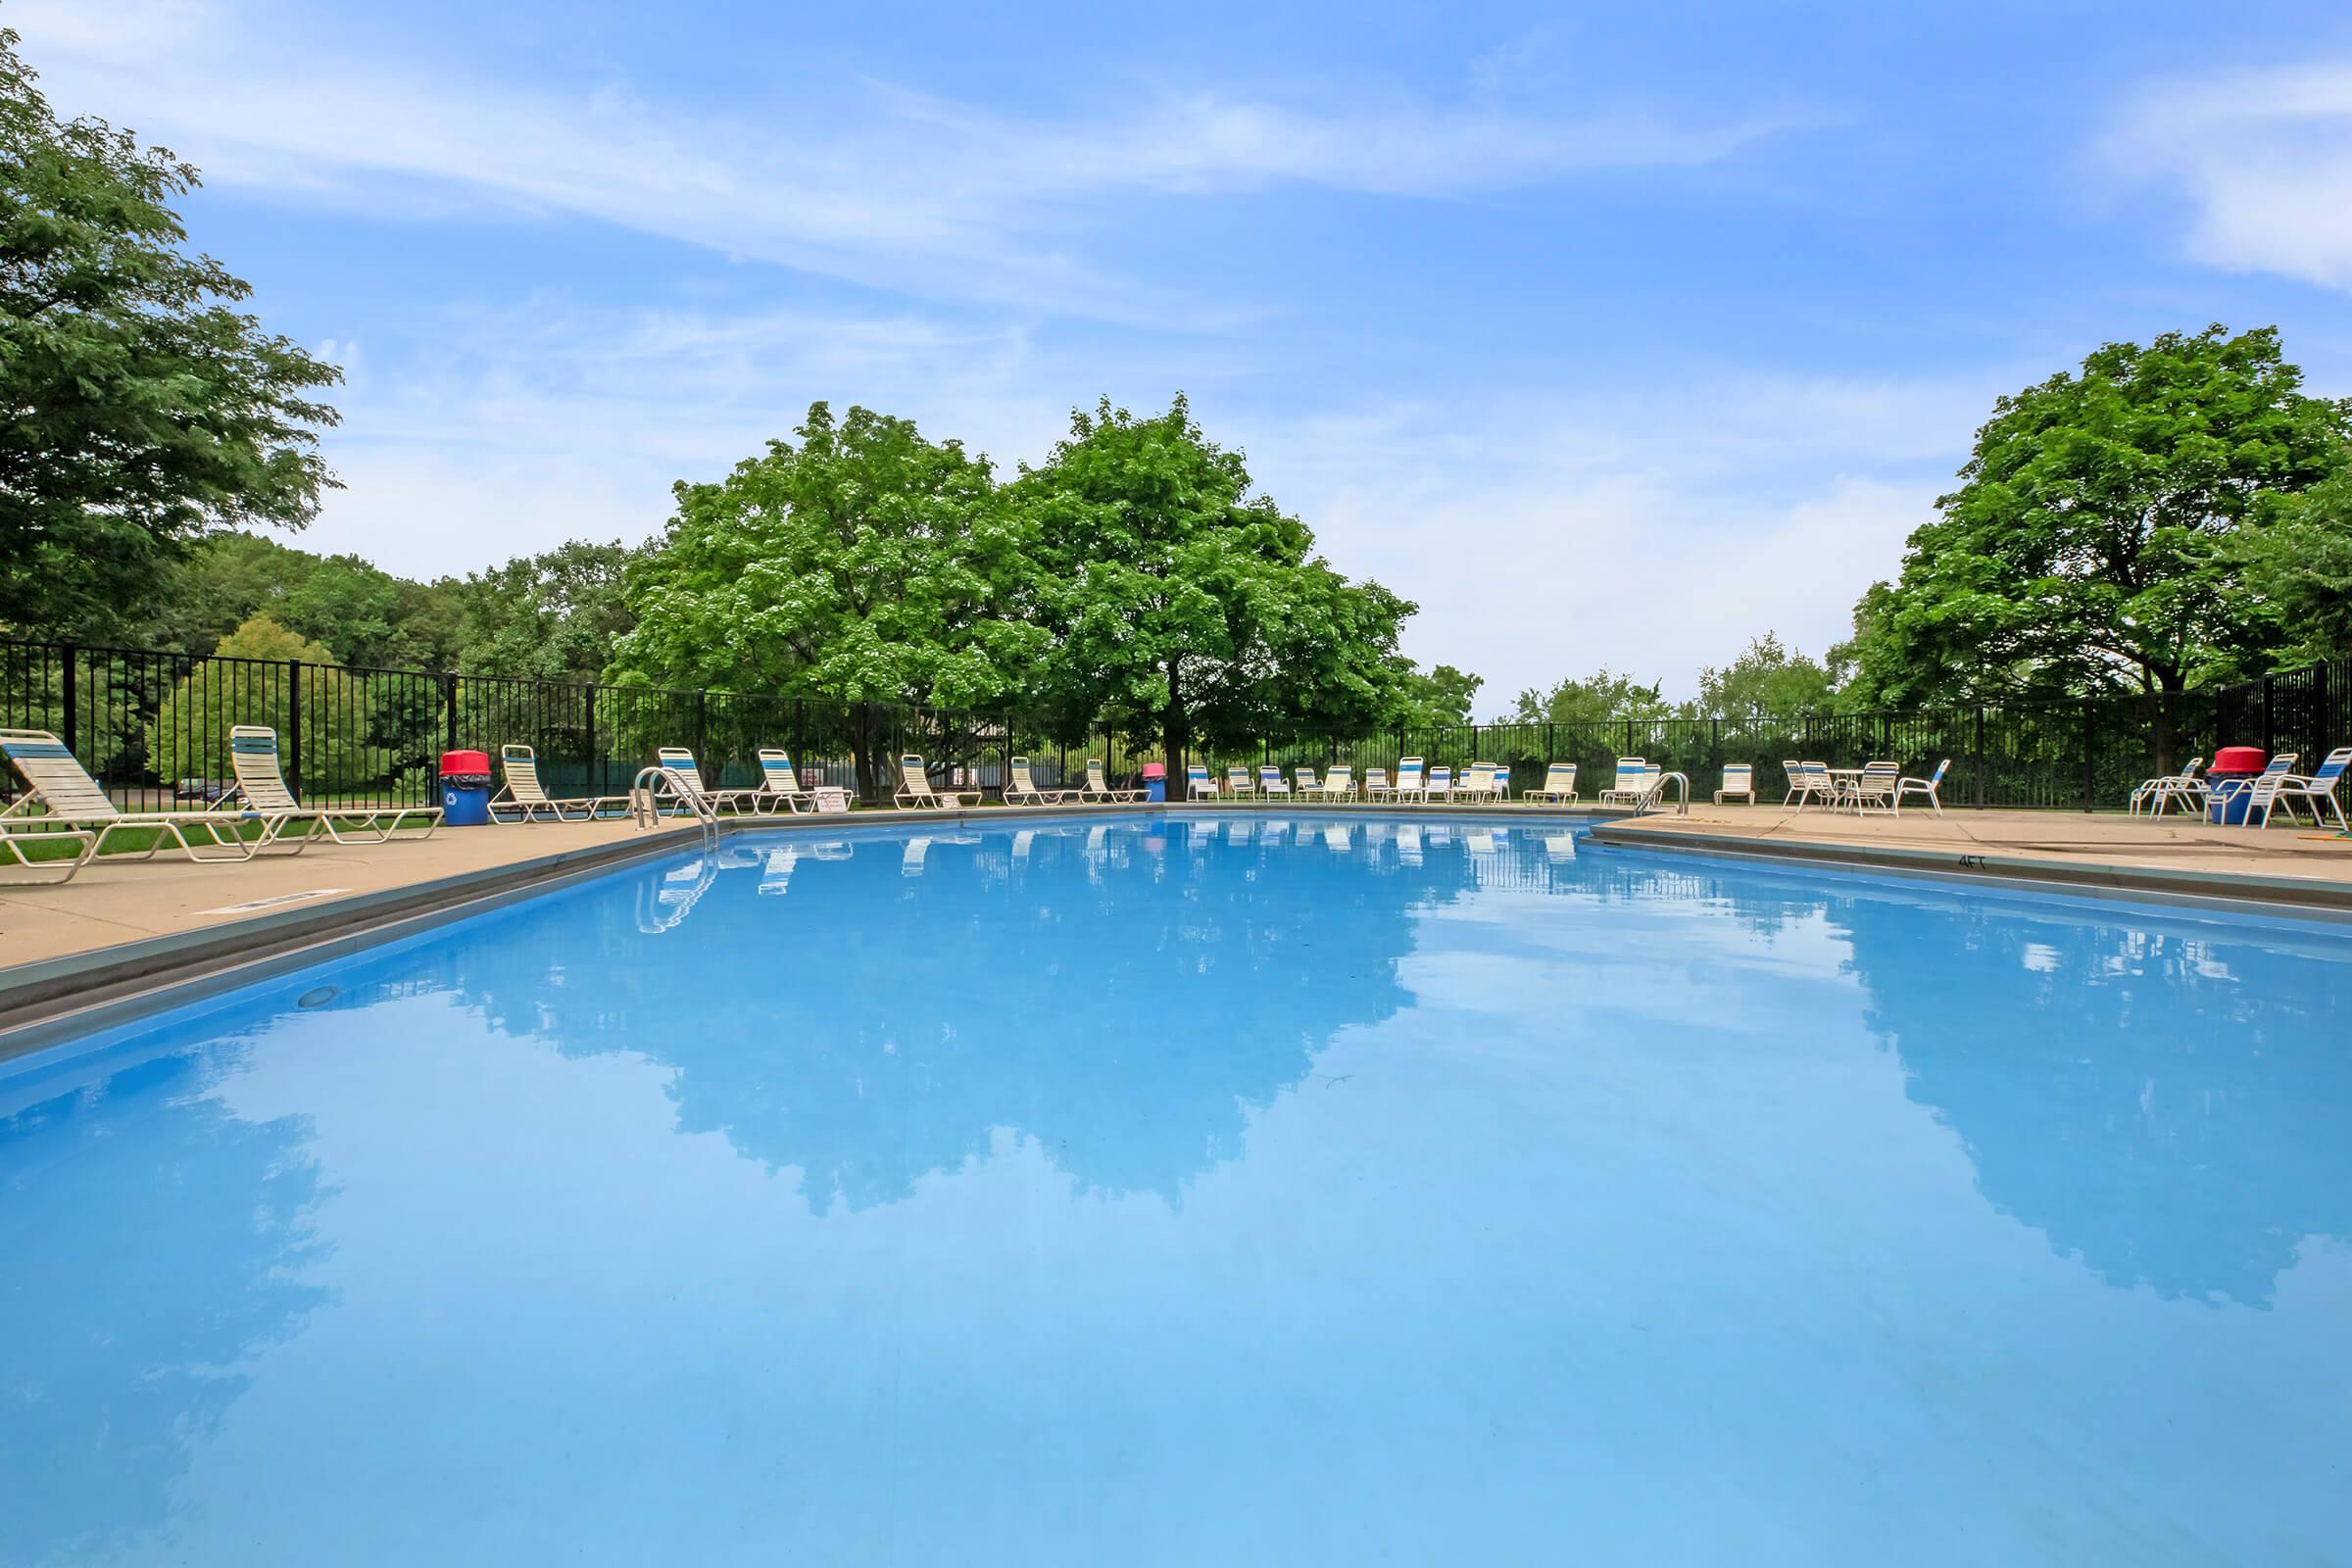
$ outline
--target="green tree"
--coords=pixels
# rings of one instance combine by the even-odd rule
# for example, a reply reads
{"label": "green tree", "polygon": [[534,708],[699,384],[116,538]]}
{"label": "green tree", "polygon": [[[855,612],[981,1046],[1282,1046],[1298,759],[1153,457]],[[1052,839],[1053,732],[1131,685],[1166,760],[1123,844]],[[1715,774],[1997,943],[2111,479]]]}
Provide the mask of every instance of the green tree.
{"label": "green tree", "polygon": [[1158,740],[1171,774],[1180,776],[1189,746],[1361,730],[1396,712],[1400,691],[1397,629],[1415,608],[1376,583],[1351,583],[1314,554],[1311,531],[1252,487],[1243,456],[1207,441],[1180,394],[1164,414],[1139,417],[1103,400],[1093,414],[1074,413],[1071,432],[1039,468],[1024,470],[1007,499],[1038,564],[1037,591],[1055,638],[1039,689],[1049,708],[1080,724],[1100,714],[1140,741]]}
{"label": "green tree", "polygon": [[467,673],[583,682],[597,679],[636,621],[627,600],[627,569],[640,553],[620,543],[571,541],[536,556],[513,558],[506,565],[441,584],[457,608],[454,667]]}
{"label": "green tree", "polygon": [[2218,324],[2194,335],[2163,334],[2146,347],[2108,343],[2085,360],[2080,374],[2064,373],[1997,402],[1954,491],[1937,499],[1940,516],[1912,533],[1899,580],[1873,588],[1859,607],[1853,652],[1862,690],[1877,702],[1901,706],[1941,699],[2075,694],[2130,688],[2156,696],[2158,769],[2169,768],[2178,695],[2192,685],[2271,662],[2280,636],[2273,607],[2245,587],[2239,530],[2252,517],[2341,468],[2352,404],[2304,396],[2299,369],[2282,359],[2275,328],[2230,335]]}
{"label": "green tree", "polygon": [[[147,765],[181,776],[220,781],[230,777],[228,732],[235,724],[266,724],[279,733],[284,761],[298,764],[305,790],[321,793],[358,784],[366,762],[365,739],[370,717],[366,691],[339,669],[331,650],[262,614],[240,625],[214,650],[217,662],[197,668],[168,693],[145,731]],[[290,660],[308,666],[298,678],[304,719],[298,753],[290,737],[296,674],[284,667]]]}
{"label": "green tree", "polygon": [[[841,421],[819,401],[797,431],[799,446],[779,439],[718,483],[679,484],[666,536],[626,571],[626,600],[636,623],[616,644],[607,680],[832,698],[854,705],[850,741],[863,790],[877,786],[878,704],[933,705],[960,710],[1005,705],[1025,693],[1049,636],[1033,619],[1029,563],[1019,524],[996,505],[989,464],[953,441],[932,443],[911,422],[854,407]],[[951,751],[968,737],[941,737]]]}
{"label": "green tree", "polygon": [[1399,704],[1394,721],[1401,726],[1418,728],[1472,724],[1474,699],[1485,683],[1482,677],[1442,662],[1425,671],[1408,662],[1399,675]]}
{"label": "green tree", "polygon": [[0,625],[26,635],[123,637],[191,539],[213,528],[252,523],[298,527],[314,515],[321,489],[334,483],[317,453],[315,428],[335,423],[335,412],[309,395],[341,374],[231,308],[251,290],[212,258],[184,253],[185,233],[171,205],[197,185],[197,171],[94,119],[59,122],[16,51],[15,31],[0,28]]}
{"label": "green tree", "polygon": [[2352,466],[2303,493],[2280,499],[2261,526],[2245,530],[2240,549],[2247,584],[2275,612],[2280,629],[2273,663],[2278,667],[2313,662],[2352,648]]}
{"label": "green tree", "polygon": [[1521,690],[1514,703],[1513,723],[1582,723],[1608,720],[1651,721],[1673,716],[1674,708],[1663,699],[1661,683],[1643,684],[1632,676],[1615,673],[1604,667],[1583,681],[1566,677],[1547,690],[1533,688]]}
{"label": "green tree", "polygon": [[1786,722],[1830,707],[1837,691],[1833,670],[1799,652],[1786,648],[1773,632],[1751,640],[1747,648],[1726,667],[1705,667],[1700,673],[1696,711],[1701,715],[1749,721],[1767,719]]}

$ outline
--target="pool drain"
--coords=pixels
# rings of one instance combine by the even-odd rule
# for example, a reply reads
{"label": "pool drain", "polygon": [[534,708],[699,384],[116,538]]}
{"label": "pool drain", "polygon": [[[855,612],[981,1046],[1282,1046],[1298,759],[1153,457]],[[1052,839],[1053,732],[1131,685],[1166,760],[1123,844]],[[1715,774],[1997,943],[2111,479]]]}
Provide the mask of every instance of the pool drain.
{"label": "pool drain", "polygon": [[304,1008],[316,1008],[329,1004],[339,996],[339,988],[331,985],[321,985],[303,992],[297,1000],[297,1006]]}

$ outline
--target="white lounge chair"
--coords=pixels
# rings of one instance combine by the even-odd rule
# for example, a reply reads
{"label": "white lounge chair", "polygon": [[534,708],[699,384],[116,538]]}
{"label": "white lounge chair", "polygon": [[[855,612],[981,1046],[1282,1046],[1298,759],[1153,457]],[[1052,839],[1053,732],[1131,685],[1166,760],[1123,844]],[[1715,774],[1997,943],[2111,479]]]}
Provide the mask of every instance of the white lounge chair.
{"label": "white lounge chair", "polygon": [[1553,761],[1547,764],[1544,781],[1540,787],[1527,793],[1523,799],[1532,802],[1540,801],[1554,804],[1575,803],[1579,798],[1577,785],[1578,763]]}
{"label": "white lounge chair", "polygon": [[558,821],[592,821],[608,808],[625,812],[627,797],[554,798],[548,795],[538,774],[534,750],[528,745],[510,743],[501,747],[502,785],[489,802],[490,821],[500,824],[532,822],[542,817]]}
{"label": "white lounge chair", "polygon": [[1444,763],[1429,767],[1421,796],[1424,801],[1450,803],[1453,791],[1451,767]]}
{"label": "white lounge chair", "polygon": [[1257,790],[1260,798],[1269,800],[1277,796],[1288,798],[1292,796],[1292,787],[1277,765],[1265,764],[1258,769]]}
{"label": "white lounge chair", "polygon": [[1366,803],[1396,799],[1396,789],[1385,767],[1373,766],[1367,769],[1363,790]]}
{"label": "white lounge chair", "polygon": [[1255,783],[1245,765],[1235,764],[1227,766],[1225,778],[1225,792],[1236,799],[1250,798],[1255,794]]}
{"label": "white lounge chair", "polygon": [[2295,802],[2299,801],[2311,807],[2316,824],[2325,826],[2322,805],[2334,812],[2340,829],[2351,827],[2333,791],[2352,762],[2352,746],[2331,751],[2313,775],[2303,776],[2287,772],[2258,780],[2254,799],[2249,803],[2248,821],[2253,824],[2255,810],[2261,813],[2260,825],[2267,827],[2273,808],[2282,801],[2286,803],[2291,822],[2296,815]]}
{"label": "white lounge chair", "polygon": [[1295,765],[1293,769],[1294,788],[1297,796],[1301,800],[1321,796],[1322,786],[1312,766]]}
{"label": "white lounge chair", "polygon": [[[251,858],[271,835],[274,819],[259,811],[238,812],[233,820],[220,812],[124,812],[51,732],[0,729],[0,749],[27,785],[27,792],[0,814],[0,842],[7,862],[33,874],[10,879],[13,886],[67,882],[94,858],[118,831],[148,830],[157,835],[144,851],[122,851],[121,858],[144,860],[169,848],[205,862],[242,861]],[[44,839],[76,846],[73,857],[35,858],[28,853],[33,842]],[[306,840],[290,840],[289,853],[299,853]],[[239,828],[256,827],[258,836],[249,840]],[[190,828],[201,830],[201,840],[189,839]]]}
{"label": "white lounge chair", "polygon": [[1795,805],[1801,809],[1800,796],[1806,793],[1809,776],[1805,763],[1796,760],[1784,760],[1783,764],[1788,788],[1784,798],[1784,806]]}
{"label": "white lounge chair", "polygon": [[2128,810],[2132,814],[2148,813],[2161,816],[2169,805],[2177,803],[2186,806],[2192,802],[2202,810],[2207,793],[2205,782],[2198,775],[2203,765],[2203,758],[2191,759],[2180,772],[2146,779],[2134,787],[2128,799]]}
{"label": "white lounge chair", "polygon": [[960,797],[955,793],[935,791],[929,781],[927,765],[920,756],[913,754],[903,754],[900,759],[902,782],[893,799],[894,807],[900,808],[947,809],[958,808],[961,804]]}
{"label": "white lounge chair", "polygon": [[1215,798],[1220,793],[1217,783],[1206,764],[1189,764],[1187,769],[1186,796],[1187,800]]}
{"label": "white lounge chair", "polygon": [[1352,801],[1355,797],[1356,789],[1352,774],[1352,765],[1348,763],[1335,763],[1325,770],[1321,792],[1324,800]]}
{"label": "white lounge chair", "polygon": [[[269,726],[238,725],[230,729],[230,759],[235,784],[212,809],[216,812],[235,811],[241,800],[244,809],[262,814],[271,821],[262,841],[265,848],[279,845],[287,828],[299,821],[318,826],[335,843],[385,843],[404,833],[416,840],[428,839],[444,818],[442,808],[390,807],[306,808],[291,792],[281,770],[276,731]],[[424,819],[421,832],[408,825],[411,816]]]}
{"label": "white lounge chair", "polygon": [[1087,783],[1079,793],[1079,798],[1083,801],[1133,803],[1143,800],[1146,792],[1142,789],[1114,789],[1107,784],[1104,764],[1102,759],[1088,758],[1086,764]]}
{"label": "white lounge chair", "polygon": [[751,800],[754,811],[762,814],[771,814],[780,808],[789,813],[813,812],[816,808],[815,791],[802,786],[791,759],[784,750],[764,747],[758,754],[762,776],[760,789]]}
{"label": "white lounge chair", "polygon": [[1927,800],[1935,815],[1941,815],[1938,791],[1940,783],[1951,765],[1949,758],[1944,758],[1932,774],[1926,778],[1905,776],[1898,780],[1892,805],[1898,815],[1901,800],[1908,796],[1917,795]]}
{"label": "white lounge chair", "polygon": [[1615,775],[1611,785],[1599,792],[1597,799],[1600,804],[1638,804],[1649,787],[1647,760],[1639,757],[1620,757],[1615,763]]}
{"label": "white lounge chair", "polygon": [[1009,760],[1010,780],[1003,796],[1006,805],[1058,805],[1077,791],[1062,789],[1041,790],[1033,783],[1030,760],[1024,757],[1014,757]]}
{"label": "white lounge chair", "polygon": [[763,792],[763,786],[715,789],[707,785],[691,749],[666,747],[658,749],[658,760],[662,767],[682,778],[709,806],[713,813],[723,809],[741,814],[747,811],[757,811],[759,798]]}
{"label": "white lounge chair", "polygon": [[1743,797],[1747,804],[1755,805],[1755,797],[1751,763],[1730,763],[1723,766],[1721,787],[1714,792],[1713,803],[1717,805],[1724,804],[1728,797]]}
{"label": "white lounge chair", "polygon": [[1426,798],[1427,782],[1424,760],[1417,757],[1400,759],[1395,780],[1386,793],[1392,802],[1401,803],[1408,799]]}

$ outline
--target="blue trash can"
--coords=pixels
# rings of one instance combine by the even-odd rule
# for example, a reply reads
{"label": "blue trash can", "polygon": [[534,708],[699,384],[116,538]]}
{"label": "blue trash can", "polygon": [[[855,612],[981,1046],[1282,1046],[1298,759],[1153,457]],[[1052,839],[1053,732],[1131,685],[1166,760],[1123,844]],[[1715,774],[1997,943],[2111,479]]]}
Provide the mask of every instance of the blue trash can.
{"label": "blue trash can", "polygon": [[2208,820],[2220,825],[2244,826],[2252,797],[2251,784],[2263,771],[2267,754],[2257,747],[2227,747],[2219,750],[2206,776],[2208,791]]}
{"label": "blue trash can", "polygon": [[488,807],[491,780],[489,760],[485,753],[478,751],[454,751],[443,754],[439,764],[444,824],[448,826],[485,825],[490,821]]}
{"label": "blue trash can", "polygon": [[1165,763],[1148,761],[1142,768],[1147,803],[1164,804],[1166,799]]}

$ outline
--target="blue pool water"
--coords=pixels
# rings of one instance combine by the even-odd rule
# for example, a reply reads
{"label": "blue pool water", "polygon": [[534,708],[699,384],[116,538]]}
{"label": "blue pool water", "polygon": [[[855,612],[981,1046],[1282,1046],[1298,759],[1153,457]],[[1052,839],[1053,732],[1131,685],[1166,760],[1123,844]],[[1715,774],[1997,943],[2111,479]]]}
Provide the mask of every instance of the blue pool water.
{"label": "blue pool water", "polygon": [[1600,849],[1562,829],[1298,819],[1278,825],[1112,819],[996,831],[771,836],[607,878],[0,1069],[0,1563],[2289,1563],[2352,1558],[2352,938],[2317,925],[2196,917]]}

